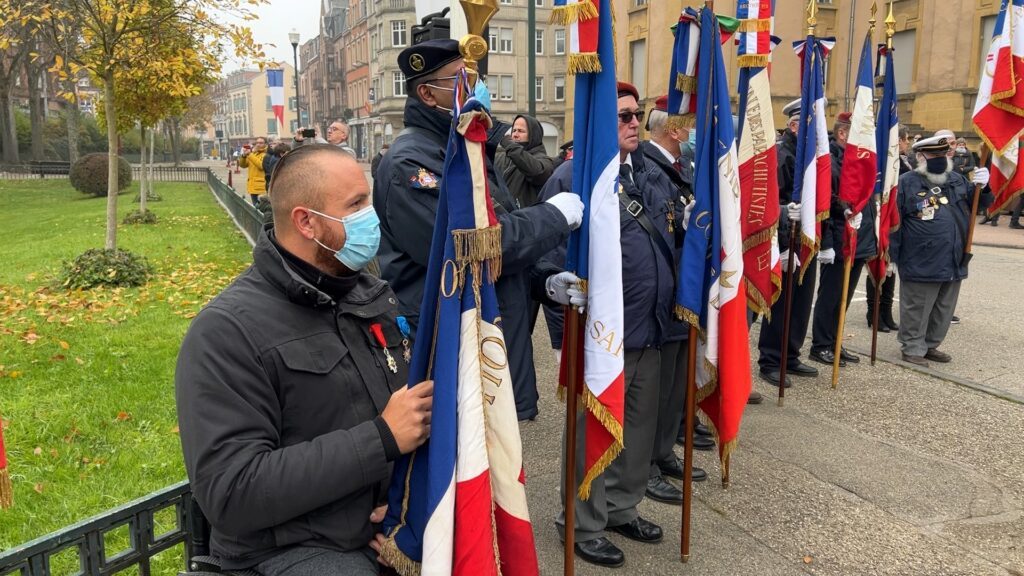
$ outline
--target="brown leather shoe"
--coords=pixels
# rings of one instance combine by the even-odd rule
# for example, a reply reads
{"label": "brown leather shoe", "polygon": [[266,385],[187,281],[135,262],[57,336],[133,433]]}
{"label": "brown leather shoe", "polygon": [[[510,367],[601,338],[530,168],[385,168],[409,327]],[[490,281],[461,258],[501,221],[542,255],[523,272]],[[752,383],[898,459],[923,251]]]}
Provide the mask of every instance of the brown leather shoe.
{"label": "brown leather shoe", "polygon": [[952,360],[952,356],[946,353],[942,352],[934,348],[930,348],[926,353],[923,358],[941,363],[947,363]]}
{"label": "brown leather shoe", "polygon": [[752,390],[748,396],[747,405],[754,405],[761,404],[763,400],[762,394],[757,391]]}
{"label": "brown leather shoe", "polygon": [[903,353],[902,356],[902,360],[909,363],[924,367],[929,367],[929,363],[925,357],[921,356],[913,356]]}

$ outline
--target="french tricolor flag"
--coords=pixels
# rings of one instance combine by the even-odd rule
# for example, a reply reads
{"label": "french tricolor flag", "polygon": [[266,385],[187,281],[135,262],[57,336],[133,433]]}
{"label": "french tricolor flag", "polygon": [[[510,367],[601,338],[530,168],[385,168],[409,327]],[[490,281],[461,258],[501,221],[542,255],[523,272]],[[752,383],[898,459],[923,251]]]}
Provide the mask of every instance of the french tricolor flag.
{"label": "french tricolor flag", "polygon": [[[875,188],[877,172],[877,157],[872,80],[872,47],[870,35],[864,41],[859,67],[850,131],[844,153],[839,188],[839,199],[855,214],[860,213],[868,203]],[[843,259],[853,258],[856,253],[857,231],[847,224],[844,229]]]}
{"label": "french tricolor flag", "polygon": [[279,126],[279,134],[283,133],[284,127],[284,70],[280,69],[267,69],[267,85],[273,111]]}

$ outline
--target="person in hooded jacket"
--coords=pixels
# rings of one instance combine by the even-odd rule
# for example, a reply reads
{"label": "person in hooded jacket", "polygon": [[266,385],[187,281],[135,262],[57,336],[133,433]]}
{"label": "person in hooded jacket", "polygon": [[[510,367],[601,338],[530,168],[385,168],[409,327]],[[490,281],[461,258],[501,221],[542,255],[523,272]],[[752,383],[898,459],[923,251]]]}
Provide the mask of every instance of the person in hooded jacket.
{"label": "person in hooded jacket", "polygon": [[514,120],[510,134],[501,138],[494,164],[496,170],[504,179],[511,194],[520,207],[528,207],[537,203],[541,189],[554,171],[555,161],[547,153],[543,143],[543,128],[538,120],[528,115],[519,115]]}

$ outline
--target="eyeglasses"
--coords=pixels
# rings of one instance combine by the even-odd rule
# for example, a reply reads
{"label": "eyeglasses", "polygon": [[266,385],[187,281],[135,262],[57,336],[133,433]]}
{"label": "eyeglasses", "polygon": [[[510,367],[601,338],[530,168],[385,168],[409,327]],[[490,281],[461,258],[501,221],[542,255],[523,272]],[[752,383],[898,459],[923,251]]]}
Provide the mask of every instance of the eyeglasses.
{"label": "eyeglasses", "polygon": [[645,111],[639,110],[641,111],[627,111],[619,112],[618,115],[619,121],[623,124],[629,124],[635,116],[637,122],[642,123],[645,116]]}

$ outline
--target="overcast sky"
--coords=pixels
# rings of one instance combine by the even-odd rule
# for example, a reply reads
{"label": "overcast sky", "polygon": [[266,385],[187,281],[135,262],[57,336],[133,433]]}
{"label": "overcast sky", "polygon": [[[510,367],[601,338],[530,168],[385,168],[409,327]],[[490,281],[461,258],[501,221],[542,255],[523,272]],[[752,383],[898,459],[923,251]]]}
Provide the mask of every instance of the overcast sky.
{"label": "overcast sky", "polygon": [[[256,42],[264,44],[268,59],[293,63],[292,49],[287,35],[294,28],[300,33],[300,44],[317,35],[319,31],[320,0],[271,0],[269,4],[260,6],[256,11],[260,19],[249,24]],[[239,69],[240,63],[234,60],[224,66],[224,74]],[[273,43],[277,46],[268,46]]]}

